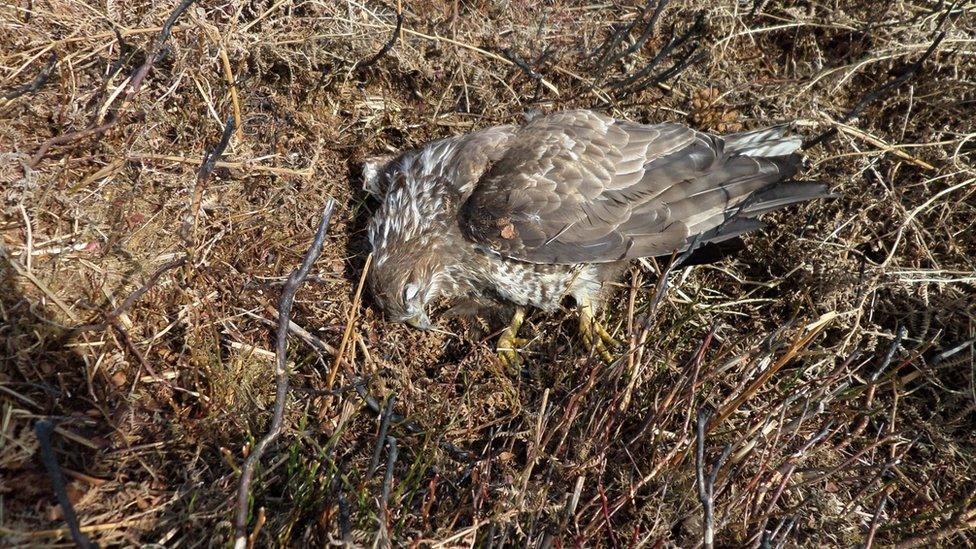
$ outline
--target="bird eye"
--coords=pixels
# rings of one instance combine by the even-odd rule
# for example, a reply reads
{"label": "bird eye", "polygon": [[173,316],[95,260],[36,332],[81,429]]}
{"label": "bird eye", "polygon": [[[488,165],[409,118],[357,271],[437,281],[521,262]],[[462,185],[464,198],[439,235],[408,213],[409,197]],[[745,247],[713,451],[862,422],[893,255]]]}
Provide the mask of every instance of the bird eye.
{"label": "bird eye", "polygon": [[406,285],[404,292],[404,297],[405,301],[412,301],[416,297],[419,292],[419,286],[413,283],[410,283]]}

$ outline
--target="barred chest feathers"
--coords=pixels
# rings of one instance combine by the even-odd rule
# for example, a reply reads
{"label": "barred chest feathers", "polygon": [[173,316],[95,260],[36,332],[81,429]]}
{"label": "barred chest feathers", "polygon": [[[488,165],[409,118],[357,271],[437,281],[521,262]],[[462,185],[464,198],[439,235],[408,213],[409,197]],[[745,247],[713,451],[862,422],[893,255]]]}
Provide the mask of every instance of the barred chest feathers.
{"label": "barred chest feathers", "polygon": [[456,268],[468,270],[474,265],[481,279],[472,288],[491,288],[496,295],[486,297],[496,297],[520,305],[532,306],[547,312],[552,312],[558,309],[566,296],[571,296],[578,302],[587,301],[593,303],[600,303],[608,291],[600,281],[605,279],[605,272],[609,269],[617,270],[616,264],[602,265],[551,265],[535,264],[508,259],[489,251],[475,249],[474,253],[478,256],[469,266]]}

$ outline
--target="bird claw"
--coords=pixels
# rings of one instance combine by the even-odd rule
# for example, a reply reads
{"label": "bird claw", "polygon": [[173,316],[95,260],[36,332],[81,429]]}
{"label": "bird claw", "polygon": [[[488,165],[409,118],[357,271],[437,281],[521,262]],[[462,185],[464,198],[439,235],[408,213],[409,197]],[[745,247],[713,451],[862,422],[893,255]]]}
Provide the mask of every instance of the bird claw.
{"label": "bird claw", "polygon": [[580,308],[579,323],[579,328],[582,341],[587,350],[598,355],[605,362],[609,364],[613,362],[615,358],[609,350],[621,347],[621,343],[611,336],[604,326],[596,320],[593,314],[592,308],[589,304],[585,304]]}
{"label": "bird claw", "polygon": [[514,369],[521,368],[523,361],[520,354],[520,349],[528,344],[529,339],[523,338],[511,338],[504,340],[500,339],[496,350],[501,361],[507,368]]}
{"label": "bird claw", "polygon": [[498,340],[496,350],[500,360],[506,368],[518,370],[521,367],[523,362],[520,354],[520,348],[526,346],[530,340],[525,338],[521,338],[517,336],[520,327],[524,320],[524,310],[519,307],[514,314],[509,326],[504,330]]}

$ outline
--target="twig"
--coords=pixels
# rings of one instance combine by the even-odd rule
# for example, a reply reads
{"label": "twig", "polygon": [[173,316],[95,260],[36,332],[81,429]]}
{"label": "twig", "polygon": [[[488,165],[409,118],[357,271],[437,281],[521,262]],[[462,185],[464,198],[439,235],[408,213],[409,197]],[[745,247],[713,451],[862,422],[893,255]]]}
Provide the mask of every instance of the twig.
{"label": "twig", "polygon": [[[867,94],[844,116],[839,119],[840,124],[845,123],[858,115],[869,105],[888,91],[900,85],[914,76],[925,62],[934,52],[946,36],[946,31],[942,30],[923,55],[904,72],[900,76],[873,90]],[[801,150],[807,150],[833,137],[838,131],[837,127],[832,127],[819,135],[801,144]]]}
{"label": "twig", "polygon": [[387,398],[384,410],[381,416],[381,423],[377,443],[375,447],[370,467],[367,473],[366,482],[370,479],[378,467],[381,451],[387,437],[387,434],[396,399],[396,395],[391,393]]}
{"label": "twig", "polygon": [[890,492],[893,485],[890,485],[882,491],[881,497],[872,517],[868,533],[864,545],[864,549],[870,549],[873,545],[877,530],[880,524],[880,516],[884,509],[889,499]]}
{"label": "twig", "polygon": [[353,71],[359,72],[374,64],[391,50],[395,45],[401,34],[402,24],[404,19],[402,11],[397,11],[397,21],[393,33],[389,39],[380,50],[366,61],[358,62],[353,66]]}
{"label": "twig", "polygon": [[[116,318],[111,318],[105,323],[115,329],[127,349],[135,356],[141,367],[145,369],[153,379],[172,386],[170,382],[159,376],[133,342],[128,332]],[[140,370],[133,379],[133,385],[142,375]]]}
{"label": "twig", "polygon": [[527,76],[534,80],[540,80],[543,76],[536,71],[520,56],[516,52],[510,48],[502,48],[501,53],[518,68],[522,70]]}
{"label": "twig", "polygon": [[654,0],[648,0],[641,12],[631,23],[623,25],[616,30],[590,57],[602,52],[599,59],[595,64],[594,69],[598,76],[596,80],[601,80],[608,66],[614,62],[630,55],[642,47],[650,37],[657,22],[664,8],[667,4],[667,0],[658,0],[654,12],[638,39],[630,46],[621,52],[614,53],[620,44],[638,24],[642,22],[649,12]]}
{"label": "twig", "polygon": [[703,408],[698,411],[696,427],[696,474],[699,498],[703,506],[704,517],[703,530],[703,544],[706,549],[712,549],[714,545],[714,489],[719,471],[731,452],[732,444],[727,444],[721,455],[712,467],[710,474],[706,478],[704,468],[704,449],[705,429],[710,415],[707,409]]}
{"label": "twig", "polygon": [[976,508],[971,508],[961,513],[947,524],[931,532],[915,536],[899,542],[894,545],[895,549],[909,549],[917,547],[930,547],[935,546],[941,539],[955,534],[959,532],[971,529],[976,528]]}
{"label": "twig", "polygon": [[36,92],[47,83],[58,61],[58,55],[53,51],[47,64],[37,75],[31,82],[17,86],[6,92],[0,93],[0,98],[10,101],[27,94]]}
{"label": "twig", "polygon": [[627,94],[658,81],[662,81],[673,76],[692,63],[688,61],[693,57],[689,54],[685,56],[685,62],[680,61],[660,75],[651,77],[639,86],[633,84],[642,78],[650,74],[660,63],[663,59],[682,46],[692,37],[701,35],[704,30],[704,12],[699,11],[696,15],[694,22],[682,35],[673,38],[664,46],[658,52],[645,67],[631,76],[611,83],[610,86],[620,89],[629,87]]}
{"label": "twig", "polygon": [[123,314],[134,305],[134,303],[153,287],[164,273],[172,269],[182,266],[186,261],[186,257],[182,257],[164,264],[155,271],[140,288],[131,294],[119,305],[113,310],[105,315],[108,321],[96,324],[90,324],[77,326],[72,330],[76,332],[101,330],[108,326],[109,323]]}
{"label": "twig", "polygon": [[389,501],[392,491],[393,473],[398,453],[396,437],[386,437],[385,441],[381,440],[379,447],[382,448],[384,441],[388,446],[388,455],[379,505],[379,512],[377,517],[378,525],[377,532],[373,547],[392,547],[389,531]]}
{"label": "twig", "polygon": [[388,505],[391,493],[394,468],[398,455],[397,439],[391,436],[387,437],[388,451],[388,456],[382,489],[381,510],[380,516],[381,520],[385,522],[388,509]]}
{"label": "twig", "polygon": [[204,159],[198,172],[196,183],[193,190],[190,213],[184,220],[181,230],[181,235],[185,241],[189,240],[191,229],[195,231],[196,227],[204,189],[209,180],[216,165],[217,159],[224,153],[234,132],[236,124],[234,116],[230,116],[226,123],[220,140],[214,148],[204,153]]}
{"label": "twig", "polygon": [[[312,177],[314,172],[311,166],[301,170],[297,170],[288,168],[256,164],[248,160],[242,161],[215,161],[215,167],[234,169],[241,170],[247,172],[251,171],[268,173],[280,176],[294,176],[308,179]],[[183,156],[171,155],[149,154],[131,154],[126,157],[126,161],[136,161],[140,162],[151,161],[159,161],[174,162],[182,164],[196,164],[200,161],[195,158],[188,158]]]}
{"label": "twig", "polygon": [[327,378],[326,383],[327,388],[331,388],[333,384],[340,365],[343,361],[344,356],[354,328],[363,290],[365,286],[366,278],[371,265],[372,258],[372,254],[368,255],[361,274],[349,313],[346,326],[339,346],[335,354],[333,364]]}
{"label": "twig", "polygon": [[35,424],[35,433],[40,446],[40,454],[41,460],[48,473],[57,499],[63,515],[75,544],[82,549],[97,548],[81,530],[75,510],[67,494],[64,476],[55,456],[51,441],[51,435],[55,428],[53,423],[47,420],[41,420]]}
{"label": "twig", "polygon": [[602,516],[610,538],[612,546],[616,549],[618,546],[618,541],[609,511],[607,497],[602,482],[598,483],[598,491],[600,499],[601,509]]}
{"label": "twig", "polygon": [[238,492],[237,511],[235,522],[235,549],[245,549],[247,542],[246,530],[250,485],[256,466],[266,449],[281,433],[289,383],[289,374],[287,364],[287,336],[295,294],[321,253],[335,204],[331,197],[326,204],[314,239],[301,265],[291,273],[283,288],[279,304],[279,321],[276,336],[276,396],[272,421],[268,432],[256,445],[243,465]]}
{"label": "twig", "polygon": [[124,109],[133,97],[140,91],[146,76],[152,67],[163,55],[163,46],[168,39],[177,20],[195,0],[183,0],[170,15],[156,37],[150,50],[144,62],[132,75],[127,86],[127,90],[119,106],[109,120],[99,125],[53,137],[41,145],[31,160],[30,167],[35,168],[49,151],[54,146],[67,144],[91,135],[99,135],[106,132],[117,124]]}

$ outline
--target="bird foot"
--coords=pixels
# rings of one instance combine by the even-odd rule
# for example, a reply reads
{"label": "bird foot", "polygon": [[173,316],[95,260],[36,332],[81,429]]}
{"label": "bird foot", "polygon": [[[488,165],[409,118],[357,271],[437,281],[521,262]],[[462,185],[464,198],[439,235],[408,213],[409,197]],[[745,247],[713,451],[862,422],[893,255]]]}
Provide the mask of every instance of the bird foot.
{"label": "bird foot", "polygon": [[579,310],[579,329],[582,341],[587,350],[598,355],[608,364],[613,362],[615,358],[609,350],[621,347],[621,345],[594,316],[592,306],[588,303],[582,305]]}
{"label": "bird foot", "polygon": [[521,367],[522,361],[520,354],[520,348],[528,344],[529,340],[525,338],[518,337],[518,332],[524,320],[525,313],[522,308],[517,308],[508,327],[502,333],[498,340],[496,350],[501,361],[508,369],[517,369]]}

